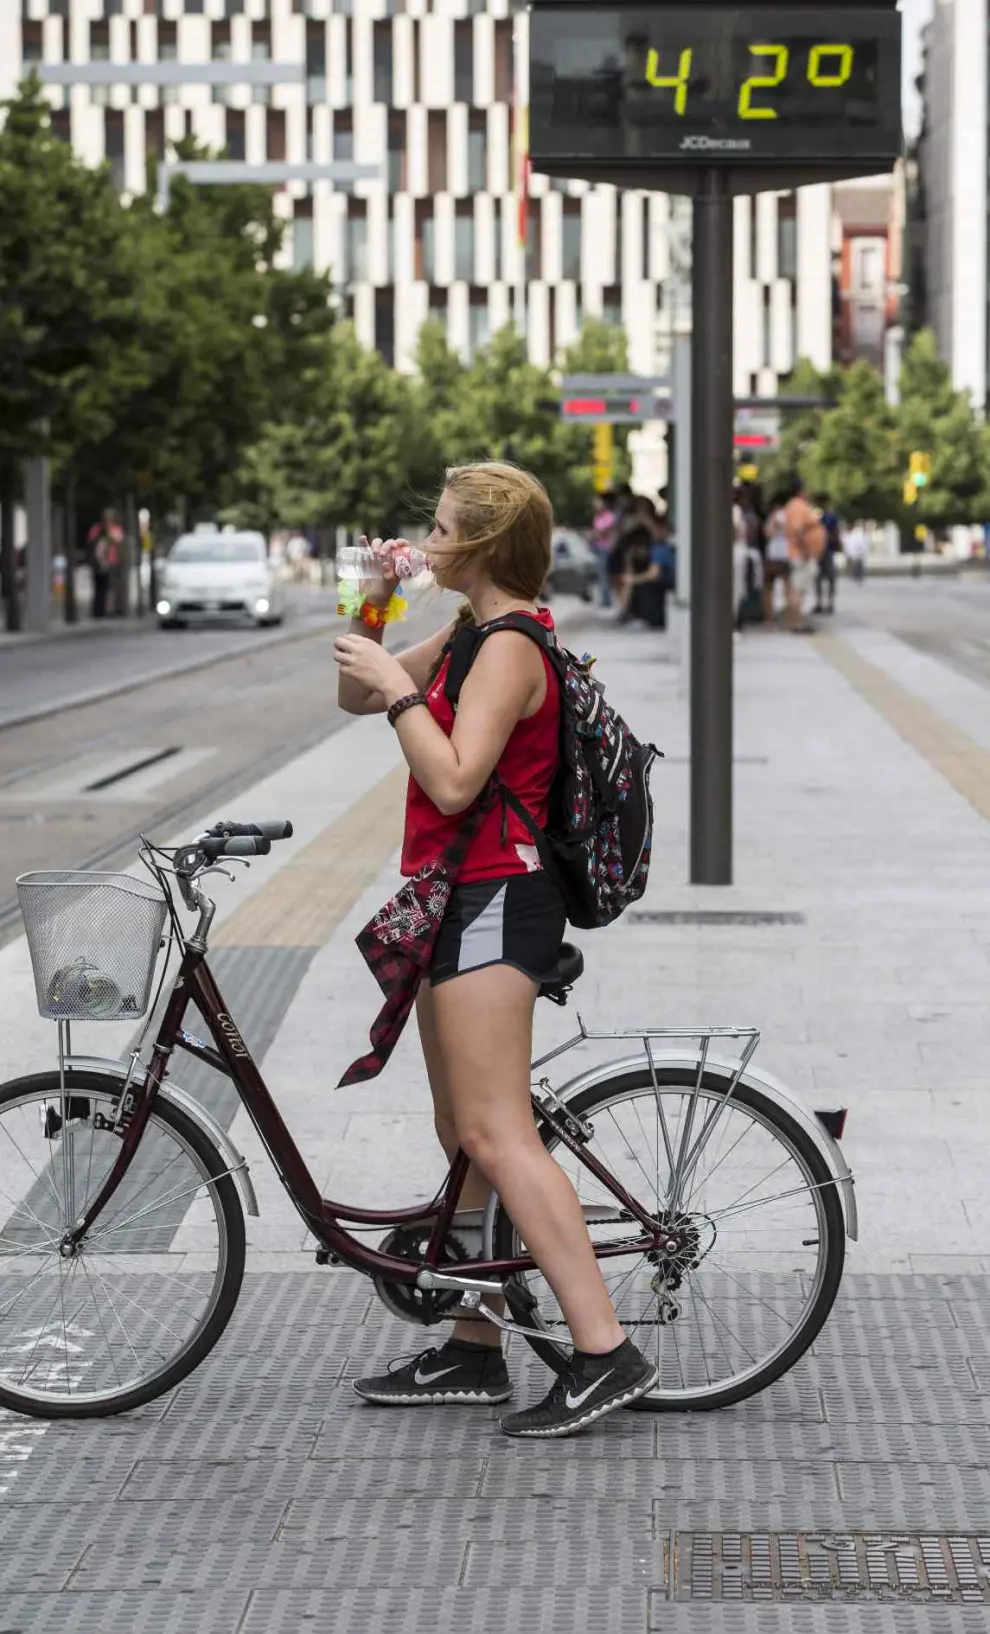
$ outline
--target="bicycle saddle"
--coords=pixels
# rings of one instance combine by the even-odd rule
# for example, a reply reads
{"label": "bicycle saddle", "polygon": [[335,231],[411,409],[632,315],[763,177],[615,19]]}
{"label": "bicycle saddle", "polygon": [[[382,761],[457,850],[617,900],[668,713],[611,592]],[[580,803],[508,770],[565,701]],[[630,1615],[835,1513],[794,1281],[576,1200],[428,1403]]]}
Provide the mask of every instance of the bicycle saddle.
{"label": "bicycle saddle", "polygon": [[548,998],[560,1005],[565,1004],[568,992],[582,975],[584,968],[584,959],[581,950],[570,944],[562,943],[558,952],[556,967],[544,979],[540,987],[539,996]]}

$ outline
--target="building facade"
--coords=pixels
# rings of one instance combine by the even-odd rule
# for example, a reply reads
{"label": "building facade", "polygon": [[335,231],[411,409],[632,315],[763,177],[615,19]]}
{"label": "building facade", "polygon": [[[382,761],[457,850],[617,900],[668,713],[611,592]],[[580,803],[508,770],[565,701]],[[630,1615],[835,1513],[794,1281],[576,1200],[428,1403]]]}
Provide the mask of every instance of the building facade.
{"label": "building facade", "polygon": [[931,324],[957,387],[970,390],[977,406],[985,407],[988,401],[990,268],[988,264],[988,118],[988,0],[939,0],[926,31],[923,79],[923,123],[917,149],[912,228],[913,270],[912,324]]}
{"label": "building facade", "polygon": [[[635,372],[664,373],[673,334],[683,322],[688,203],[668,196],[532,177],[527,247],[519,246],[514,130],[517,66],[526,62],[525,17],[513,0],[5,0],[0,6],[0,96],[36,63],[272,61],[300,65],[299,83],[276,85],[72,86],[50,90],[56,127],[88,163],[107,162],[120,189],[133,194],[147,187],[149,163],[186,135],[248,162],[357,160],[379,166],[379,178],[347,184],[289,182],[279,194],[278,208],[290,225],[286,261],[329,268],[363,341],[400,367],[410,367],[420,325],[430,314],[445,320],[451,341],[466,357],[513,315],[524,321],[532,358],[553,363],[592,313],[626,328]],[[816,187],[735,202],[736,391],[769,395],[801,354],[827,367],[833,344],[832,189]]]}

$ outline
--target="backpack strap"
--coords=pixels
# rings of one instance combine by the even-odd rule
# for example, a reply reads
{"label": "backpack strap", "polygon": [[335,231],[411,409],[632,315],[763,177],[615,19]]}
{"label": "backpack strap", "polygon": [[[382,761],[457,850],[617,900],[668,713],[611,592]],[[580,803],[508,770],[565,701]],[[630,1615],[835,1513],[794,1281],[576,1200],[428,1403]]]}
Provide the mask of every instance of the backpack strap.
{"label": "backpack strap", "polygon": [[482,645],[489,636],[501,630],[513,630],[528,636],[537,643],[563,679],[566,667],[555,637],[535,619],[524,614],[512,613],[481,626],[460,625],[449,642],[450,660],[444,691],[452,707],[456,710],[462,687]]}

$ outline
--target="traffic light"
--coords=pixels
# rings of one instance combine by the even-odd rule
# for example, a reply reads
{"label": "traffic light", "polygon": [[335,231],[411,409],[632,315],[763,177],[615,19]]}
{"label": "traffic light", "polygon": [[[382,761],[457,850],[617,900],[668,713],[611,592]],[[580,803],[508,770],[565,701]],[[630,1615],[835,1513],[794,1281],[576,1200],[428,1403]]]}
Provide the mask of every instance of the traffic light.
{"label": "traffic light", "polygon": [[923,452],[913,452],[910,458],[910,480],[916,489],[922,489],[930,484],[932,463],[930,454]]}

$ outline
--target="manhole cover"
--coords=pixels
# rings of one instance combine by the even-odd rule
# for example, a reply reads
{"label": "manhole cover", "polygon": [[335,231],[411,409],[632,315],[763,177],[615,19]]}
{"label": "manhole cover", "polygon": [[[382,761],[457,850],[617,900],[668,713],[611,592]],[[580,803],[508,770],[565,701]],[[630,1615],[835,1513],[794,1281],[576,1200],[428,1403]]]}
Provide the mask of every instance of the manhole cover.
{"label": "manhole cover", "polygon": [[990,1605],[990,1538],[958,1534],[875,1533],[822,1531],[786,1533],[671,1533],[665,1548],[665,1583],[667,1600],[725,1602],[836,1601],[966,1603]]}
{"label": "manhole cover", "polygon": [[634,923],[660,925],[730,926],[789,925],[802,925],[806,923],[805,915],[797,912],[706,910],[659,911],[633,910],[628,913],[628,920]]}

